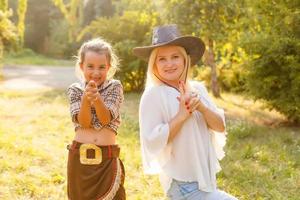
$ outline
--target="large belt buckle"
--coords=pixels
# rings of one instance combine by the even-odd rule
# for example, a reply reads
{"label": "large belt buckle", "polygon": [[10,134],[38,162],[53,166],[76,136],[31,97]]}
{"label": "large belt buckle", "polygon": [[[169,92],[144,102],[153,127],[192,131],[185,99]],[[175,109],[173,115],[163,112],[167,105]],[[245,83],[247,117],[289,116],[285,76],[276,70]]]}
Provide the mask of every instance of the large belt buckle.
{"label": "large belt buckle", "polygon": [[[101,148],[97,146],[94,144],[82,144],[80,147],[79,152],[80,150],[80,162],[81,164],[90,165],[96,165],[102,162],[102,152]],[[91,149],[95,151],[95,158],[87,158],[87,150],[88,150]]]}

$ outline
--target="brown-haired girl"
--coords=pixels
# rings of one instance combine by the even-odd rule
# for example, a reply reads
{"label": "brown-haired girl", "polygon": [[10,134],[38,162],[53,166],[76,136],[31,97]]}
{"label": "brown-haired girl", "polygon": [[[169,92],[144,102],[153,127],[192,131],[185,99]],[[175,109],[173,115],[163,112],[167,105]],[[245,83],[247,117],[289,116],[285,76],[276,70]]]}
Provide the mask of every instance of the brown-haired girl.
{"label": "brown-haired girl", "polygon": [[79,50],[77,60],[76,70],[79,77],[82,82],[72,84],[67,91],[70,103],[70,111],[75,130],[75,137],[72,144],[67,146],[69,150],[67,171],[68,181],[68,198],[71,200],[100,200],[105,199],[109,200],[114,199],[121,200],[125,199],[124,180],[125,174],[122,162],[119,158],[120,149],[116,142],[117,130],[120,125],[120,107],[123,101],[123,89],[120,81],[112,79],[113,76],[118,66],[118,59],[109,43],[100,38],[97,38],[84,43]]}

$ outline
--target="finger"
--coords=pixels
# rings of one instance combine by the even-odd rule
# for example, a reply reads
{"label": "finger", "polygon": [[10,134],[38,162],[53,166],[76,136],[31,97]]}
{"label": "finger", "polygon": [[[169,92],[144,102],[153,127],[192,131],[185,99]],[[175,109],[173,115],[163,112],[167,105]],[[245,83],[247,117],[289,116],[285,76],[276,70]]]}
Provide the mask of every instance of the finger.
{"label": "finger", "polygon": [[185,84],[183,81],[180,81],[180,84],[182,88],[184,93],[186,93],[186,89]]}
{"label": "finger", "polygon": [[88,90],[86,90],[85,93],[86,96],[90,96],[91,94],[92,93]]}
{"label": "finger", "polygon": [[96,82],[94,80],[90,80],[92,81],[89,81],[88,85],[94,88],[96,87]]}
{"label": "finger", "polygon": [[183,97],[184,95],[184,91],[183,87],[181,83],[181,81],[179,81],[179,88],[180,96]]}
{"label": "finger", "polygon": [[94,94],[93,93],[92,98],[97,99],[98,98],[98,94]]}
{"label": "finger", "polygon": [[86,92],[90,92],[93,88],[92,86],[88,85],[87,86],[85,89]]}
{"label": "finger", "polygon": [[98,91],[97,88],[93,88],[90,90],[92,93],[96,93],[97,95]]}
{"label": "finger", "polygon": [[94,104],[96,102],[97,98],[91,98],[90,102]]}
{"label": "finger", "polygon": [[182,83],[185,94],[187,91],[187,87],[185,82],[183,80]]}
{"label": "finger", "polygon": [[90,101],[91,103],[92,98],[88,96],[87,97],[88,101]]}
{"label": "finger", "polygon": [[184,93],[184,95],[183,96],[186,103],[187,104],[188,104],[190,100],[190,96],[187,90],[186,84],[185,84],[182,80],[180,84]]}
{"label": "finger", "polygon": [[188,104],[190,108],[193,108],[194,106],[198,101],[198,99],[196,98],[190,98],[189,104]]}
{"label": "finger", "polygon": [[197,110],[198,107],[201,103],[199,100],[197,101],[192,105],[191,104],[191,109],[190,109],[193,113],[196,109]]}
{"label": "finger", "polygon": [[86,92],[86,95],[89,99],[94,98],[92,97],[96,95],[95,94],[91,92]]}

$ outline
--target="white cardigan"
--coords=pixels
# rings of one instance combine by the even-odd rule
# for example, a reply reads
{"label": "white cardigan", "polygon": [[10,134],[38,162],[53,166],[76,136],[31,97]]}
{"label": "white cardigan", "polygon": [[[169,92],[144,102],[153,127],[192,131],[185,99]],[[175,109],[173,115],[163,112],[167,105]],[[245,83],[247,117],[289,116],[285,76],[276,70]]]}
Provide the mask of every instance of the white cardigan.
{"label": "white cardigan", "polygon": [[[145,90],[141,98],[139,113],[140,135],[142,157],[144,170],[146,174],[159,174],[161,184],[165,192],[169,190],[172,179],[189,182],[193,181],[197,181],[199,185],[199,189],[206,192],[210,192],[216,190],[216,173],[221,169],[218,160],[224,157],[224,153],[223,148],[226,141],[226,137],[225,133],[219,133],[209,129],[201,113],[197,111],[193,113],[191,117],[186,120],[178,134],[171,143],[167,144],[169,133],[169,126],[168,122],[175,116],[179,108],[179,102],[176,97],[180,96],[180,93],[175,89],[166,85],[158,85]],[[194,90],[200,94],[200,99],[207,107],[220,115],[225,123],[224,110],[218,109],[210,98],[204,84],[190,80],[189,84]]]}

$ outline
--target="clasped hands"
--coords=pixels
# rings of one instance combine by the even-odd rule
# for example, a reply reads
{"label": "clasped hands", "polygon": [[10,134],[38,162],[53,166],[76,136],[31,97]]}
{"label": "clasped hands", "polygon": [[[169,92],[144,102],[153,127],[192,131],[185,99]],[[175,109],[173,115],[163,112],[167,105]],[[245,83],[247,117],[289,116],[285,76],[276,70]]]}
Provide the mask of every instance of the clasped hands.
{"label": "clasped hands", "polygon": [[205,112],[207,108],[206,107],[201,101],[198,94],[197,93],[188,91],[188,89],[186,85],[183,81],[179,81],[179,88],[180,96],[178,97],[177,98],[180,103],[179,107],[180,107],[178,111],[187,116],[191,115],[194,111],[198,111],[203,113]]}
{"label": "clasped hands", "polygon": [[94,105],[94,102],[98,99],[100,99],[100,95],[98,91],[97,85],[96,85],[95,81],[91,80],[92,81],[89,81],[86,87],[84,92],[87,99],[90,103],[92,105]]}

